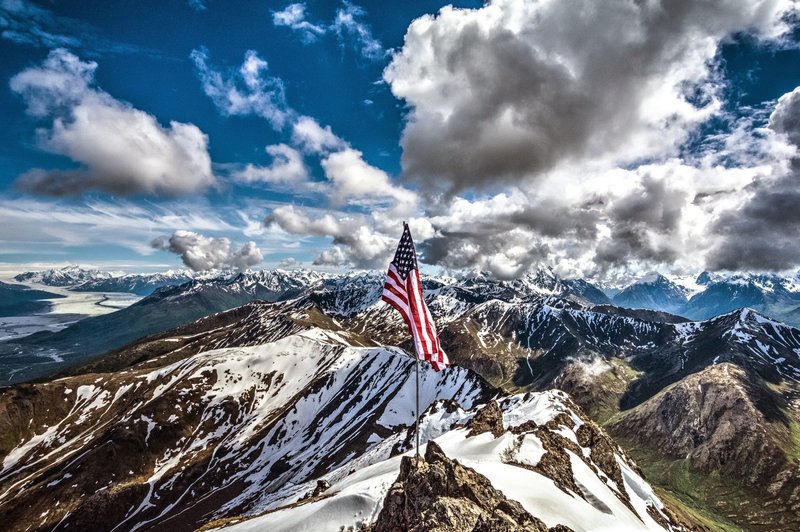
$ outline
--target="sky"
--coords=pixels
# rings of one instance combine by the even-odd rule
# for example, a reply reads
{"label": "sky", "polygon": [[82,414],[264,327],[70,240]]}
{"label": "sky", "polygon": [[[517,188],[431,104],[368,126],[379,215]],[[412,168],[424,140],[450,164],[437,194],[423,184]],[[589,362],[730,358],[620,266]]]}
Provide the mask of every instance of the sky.
{"label": "sky", "polygon": [[706,270],[795,272],[800,266],[800,59],[799,3],[791,0],[670,0],[425,2],[118,1],[0,0],[0,259],[0,270],[22,270],[76,263],[117,270],[305,267],[332,270],[386,267],[407,220],[425,268],[436,271],[485,271],[504,280],[545,264],[564,276],[608,280],[654,272],[685,274]]}

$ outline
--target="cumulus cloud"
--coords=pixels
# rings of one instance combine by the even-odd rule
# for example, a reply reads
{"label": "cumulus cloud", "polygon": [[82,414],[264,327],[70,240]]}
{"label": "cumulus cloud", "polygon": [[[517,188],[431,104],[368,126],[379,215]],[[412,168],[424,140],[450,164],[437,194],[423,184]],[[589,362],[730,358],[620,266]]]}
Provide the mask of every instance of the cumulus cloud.
{"label": "cumulus cloud", "polygon": [[247,51],[243,62],[238,71],[229,73],[226,75],[210,67],[208,63],[208,51],[203,48],[193,50],[190,55],[196,67],[205,93],[209,96],[220,111],[227,115],[248,115],[252,114],[263,117],[277,130],[281,130],[291,117],[291,112],[286,104],[284,84],[280,78],[267,75],[268,63],[253,50]]}
{"label": "cumulus cloud", "polygon": [[306,116],[300,116],[295,122],[292,127],[292,141],[307,153],[314,154],[324,154],[334,150],[341,149],[347,147],[347,143],[332,132],[330,126],[323,127],[313,118]]}
{"label": "cumulus cloud", "polygon": [[38,146],[47,151],[66,156],[84,166],[78,169],[62,170],[34,169],[20,176],[15,185],[23,190],[52,196],[78,195],[88,191],[103,191],[121,195],[180,195],[194,193],[215,185],[216,179],[211,168],[207,136],[193,124],[173,122],[165,128],[151,115],[115,98],[94,86],[95,62],[83,62],[75,55],[63,49],[52,50],[41,66],[28,68],[10,79],[10,88],[25,100],[28,114],[38,118],[53,118],[52,128],[39,130]]}
{"label": "cumulus cloud", "polygon": [[282,11],[273,11],[273,24],[277,27],[287,27],[299,35],[301,40],[305,44],[314,43],[327,33],[335,34],[341,46],[352,48],[363,58],[374,61],[382,60],[387,54],[381,43],[373,34],[370,26],[363,21],[366,11],[361,7],[345,0],[337,10],[334,19],[328,24],[309,22],[305,3],[294,3],[287,5]]}
{"label": "cumulus cloud", "polygon": [[315,42],[328,31],[326,27],[309,22],[306,18],[306,7],[305,3],[295,3],[287,5],[282,11],[272,11],[273,23],[276,27],[288,27],[299,34],[303,43],[308,44]]}
{"label": "cumulus cloud", "polygon": [[234,268],[242,270],[260,263],[263,259],[262,253],[253,241],[246,242],[239,250],[233,248],[230,240],[226,237],[208,237],[192,231],[178,230],[169,237],[162,235],[153,240],[151,245],[154,249],[171,252],[180,256],[185,265],[195,271],[204,271],[212,269],[221,269]]}
{"label": "cumulus cloud", "polygon": [[283,259],[278,263],[278,268],[294,268],[302,265],[302,262],[298,261],[295,257],[287,257]]}
{"label": "cumulus cloud", "polygon": [[270,166],[260,166],[248,164],[242,169],[230,174],[233,178],[246,183],[260,182],[278,185],[297,185],[307,182],[310,176],[301,153],[286,144],[266,146],[266,152],[274,158]]}
{"label": "cumulus cloud", "polygon": [[409,25],[403,45],[383,74],[393,93],[412,107],[402,137],[404,172],[431,187],[455,191],[490,188],[501,182],[518,184],[568,164],[626,165],[638,161],[672,155],[695,127],[719,111],[721,83],[714,62],[722,42],[740,32],[748,32],[762,39],[780,39],[787,31],[786,17],[796,9],[790,0],[761,0],[743,4],[737,0],[656,2],[580,2],[493,0],[480,9],[443,8],[436,17],[425,15]]}
{"label": "cumulus cloud", "polygon": [[416,209],[417,198],[415,193],[401,187],[394,186],[389,177],[385,172],[365,162],[360,151],[349,148],[330,154],[320,162],[326,175],[332,184],[332,198],[335,204],[341,205],[348,201],[366,203],[391,201],[393,212],[401,216],[412,214]]}
{"label": "cumulus cloud", "polygon": [[288,205],[275,208],[266,218],[264,223],[267,227],[276,226],[288,233],[296,235],[306,235],[332,237],[333,247],[326,250],[315,260],[315,264],[337,265],[348,264],[360,267],[377,267],[385,262],[397,240],[374,230],[369,220],[364,215],[342,215],[337,217],[330,213],[312,212],[304,209]]}

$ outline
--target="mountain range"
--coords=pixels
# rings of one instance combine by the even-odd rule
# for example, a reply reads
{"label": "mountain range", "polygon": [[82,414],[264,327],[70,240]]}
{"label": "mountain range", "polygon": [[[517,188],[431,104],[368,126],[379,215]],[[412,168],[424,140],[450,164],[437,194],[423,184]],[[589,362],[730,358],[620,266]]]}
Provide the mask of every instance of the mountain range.
{"label": "mountain range", "polygon": [[[681,521],[712,528],[795,529],[800,525],[799,503],[800,409],[800,330],[747,307],[695,322],[663,310],[617,307],[591,283],[564,281],[546,269],[514,281],[497,281],[481,274],[461,279],[434,277],[424,279],[425,295],[455,369],[481,397],[442,405],[455,424],[431,436],[445,455],[436,466],[452,472],[451,457],[467,465],[473,442],[456,431],[494,396],[505,420],[508,397],[533,397],[557,388],[569,394],[569,409],[622,446],[615,452],[633,470],[636,461],[659,487],[646,506],[665,509],[666,529]],[[360,524],[376,523],[393,481],[413,483],[416,473],[392,454],[407,449],[411,434],[407,415],[399,425],[365,424],[376,429],[364,447],[341,445],[352,453],[305,476],[274,461],[267,468],[303,487],[296,497],[207,504],[172,515],[196,496],[178,495],[173,486],[199,488],[206,477],[213,492],[227,491],[212,480],[225,474],[169,460],[177,454],[173,442],[150,453],[147,435],[181,416],[162,405],[135,429],[130,423],[138,415],[115,407],[123,392],[136,405],[146,405],[176,384],[181,392],[169,404],[205,404],[232,391],[224,413],[214,410],[213,419],[243,419],[242,405],[259,405],[252,394],[270,389],[270,377],[250,375],[248,364],[271,366],[274,356],[303,357],[326,350],[318,342],[367,353],[378,361],[387,352],[396,358],[413,349],[400,316],[379,300],[384,275],[366,272],[341,275],[280,271],[246,272],[226,280],[194,280],[184,285],[161,288],[138,303],[109,315],[88,318],[58,333],[40,334],[0,345],[6,352],[39,361],[49,351],[63,360],[14,374],[16,382],[37,377],[37,384],[18,384],[0,392],[0,419],[14,419],[0,453],[27,464],[37,456],[57,456],[42,441],[70,441],[68,456],[88,454],[92,445],[114,448],[118,443],[102,439],[77,440],[47,432],[58,417],[25,428],[20,426],[32,409],[48,411],[62,393],[67,410],[78,404],[61,388],[115,382],[101,401],[87,397],[86,404],[110,416],[101,422],[103,438],[145,430],[128,443],[149,457],[143,469],[151,473],[145,485],[134,467],[130,499],[116,500],[124,476],[101,479],[109,492],[92,503],[92,508],[139,506],[120,517],[143,527],[188,522],[193,526],[213,520],[242,527],[272,526],[318,518],[355,502],[341,494],[357,493]],[[582,488],[595,481],[577,479],[573,458],[571,474],[535,465],[565,493],[609,506],[606,492]],[[504,481],[476,464],[505,462],[516,443],[494,456],[481,442],[481,458],[471,465],[495,487]],[[242,425],[226,425],[213,434],[239,442],[241,449],[266,448],[255,440],[239,441]],[[547,526],[569,525],[566,518],[546,519],[544,509],[517,497],[510,497]],[[154,464],[168,464],[189,468],[189,480],[165,474],[165,488]],[[407,442],[387,455],[371,456],[372,445],[386,440]],[[177,430],[185,438],[182,449],[196,449],[189,441],[207,433],[196,425]],[[205,381],[212,386],[224,379],[225,390],[200,395],[188,389]],[[296,437],[313,450],[328,439],[307,431]],[[212,371],[199,369],[206,362],[215,366],[222,359],[237,357],[239,366]],[[673,294],[668,280],[653,279],[643,288]],[[243,464],[244,478],[262,487],[267,472],[256,473]],[[81,490],[71,498],[69,520],[81,515]],[[515,423],[506,423],[492,436],[507,443]],[[344,375],[336,378],[356,394],[361,379]],[[31,494],[31,503],[61,493],[55,488]],[[369,408],[381,408],[383,398],[372,395]],[[709,278],[705,291],[716,284],[739,282]],[[262,357],[261,350],[276,343],[283,347]],[[762,291],[779,287],[750,279]],[[248,484],[244,480],[228,490],[239,494]],[[495,519],[496,511],[484,508],[482,519]],[[140,377],[168,367],[172,369],[153,378]],[[577,423],[565,424],[581,442]],[[25,477],[19,485],[36,485],[37,477]],[[295,360],[309,376],[318,370]],[[424,407],[451,396],[424,399]],[[351,405],[348,417],[368,408]],[[282,402],[298,394],[276,393]],[[572,500],[560,515],[573,513]],[[19,363],[3,354],[3,364]],[[783,290],[793,294],[791,285],[782,281]],[[464,473],[480,485],[481,477]],[[529,519],[515,510],[515,519]],[[577,530],[587,526],[571,521]]]}

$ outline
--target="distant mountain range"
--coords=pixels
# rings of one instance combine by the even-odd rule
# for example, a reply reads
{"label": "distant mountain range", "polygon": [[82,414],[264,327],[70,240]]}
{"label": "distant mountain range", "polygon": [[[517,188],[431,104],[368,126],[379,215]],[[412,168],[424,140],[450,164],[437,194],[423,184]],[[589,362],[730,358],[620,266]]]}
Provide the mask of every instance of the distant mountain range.
{"label": "distant mountain range", "polygon": [[224,278],[232,276],[235,272],[224,272],[214,271],[200,274],[187,270],[170,270],[162,273],[144,274],[127,274],[107,272],[81,268],[77,266],[67,266],[62,268],[39,271],[25,272],[15,276],[15,280],[22,283],[33,283],[59,287],[69,287],[70,290],[82,292],[125,292],[145,296],[150,294],[160,287],[184,284],[195,279],[203,279]]}
{"label": "distant mountain range", "polygon": [[669,312],[697,320],[705,320],[744,307],[752,308],[766,315],[795,326],[800,326],[800,276],[783,276],[772,274],[740,274],[725,276],[704,272],[688,283],[669,279],[662,275],[636,282],[628,286],[613,297],[613,303],[621,307],[650,309]]}

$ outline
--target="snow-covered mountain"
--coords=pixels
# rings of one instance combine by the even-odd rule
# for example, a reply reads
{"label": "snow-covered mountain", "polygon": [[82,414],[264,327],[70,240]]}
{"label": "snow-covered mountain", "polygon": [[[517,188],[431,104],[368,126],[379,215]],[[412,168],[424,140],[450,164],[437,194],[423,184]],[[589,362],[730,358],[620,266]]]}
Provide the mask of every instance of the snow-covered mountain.
{"label": "snow-covered mountain", "polygon": [[59,287],[74,286],[89,281],[93,281],[113,278],[112,273],[91,269],[84,269],[75,265],[71,265],[56,269],[52,269],[41,271],[30,271],[19,274],[14,277],[15,280],[22,283],[35,283]]}
{"label": "snow-covered mountain", "polygon": [[688,301],[687,297],[689,290],[671,281],[662,275],[656,275],[651,278],[647,278],[636,282],[627,287],[613,297],[613,304],[629,308],[639,308],[663,311],[673,313],[680,313]]}
{"label": "snow-covered mountain", "polygon": [[[710,320],[692,322],[656,311],[596,305],[569,290],[554,295],[536,285],[505,283],[473,277],[471,281],[437,278],[425,280],[426,297],[437,322],[443,345],[456,365],[480,375],[493,386],[512,393],[559,388],[568,392],[593,419],[609,424],[615,435],[639,441],[640,448],[649,450],[647,436],[635,427],[647,425],[636,412],[654,412],[676,419],[679,427],[665,426],[690,435],[688,452],[701,471],[722,471],[749,491],[753,508],[769,508],[780,512],[784,523],[799,523],[780,496],[769,495],[765,487],[781,482],[793,465],[792,450],[783,443],[793,424],[798,422],[793,404],[800,395],[800,331],[750,310],[738,310]],[[228,280],[193,281],[182,286],[164,287],[135,305],[106,317],[86,319],[68,334],[40,335],[40,344],[27,344],[64,358],[62,363],[50,362],[63,370],[71,363],[71,379],[100,374],[120,378],[134,371],[151,371],[213,352],[238,353],[314,331],[346,349],[366,349],[376,360],[384,345],[412,349],[400,315],[378,300],[384,279],[381,273],[315,276],[296,282],[296,274],[243,274]],[[694,375],[704,374],[701,390],[723,389],[718,367],[741,373],[756,415],[739,418],[738,400],[715,401],[712,394],[700,410],[687,412],[679,402],[660,399],[676,386],[688,391]],[[759,474],[744,480],[723,466],[731,448],[745,457],[770,448],[772,468],[761,468]],[[741,438],[717,446],[729,423],[751,422],[756,432],[767,435],[766,439]],[[90,360],[84,353],[110,338],[118,342],[115,350]],[[127,344],[125,338],[145,325],[150,327],[149,337]],[[708,433],[694,430],[703,416],[729,420],[727,425],[704,422]],[[173,397],[172,403],[193,402],[200,396],[185,390],[185,398]],[[166,322],[185,319],[178,329],[163,331]],[[752,523],[756,513],[747,513],[745,523]],[[796,485],[786,481],[780,494]],[[195,429],[182,429],[178,432],[185,437]]]}
{"label": "snow-covered mountain", "polygon": [[496,530],[521,514],[531,521],[512,530],[543,530],[560,525],[571,530],[679,530],[679,526],[624,452],[571,404],[566,395],[556,391],[538,394],[515,395],[470,410],[439,403],[432,404],[421,421],[424,461],[417,462],[409,453],[394,454],[407,448],[407,433],[398,432],[357,458],[318,479],[312,479],[291,492],[270,497],[225,530],[244,532],[262,530],[289,531],[302,527],[309,530],[357,529],[374,523],[376,530],[442,529],[472,530],[478,522],[493,523],[487,530]]}
{"label": "snow-covered mountain", "polygon": [[162,273],[146,274],[128,274],[90,279],[75,285],[71,286],[71,290],[85,292],[126,292],[144,296],[148,295],[160,287],[184,284],[195,279],[197,275],[189,270],[170,270]]}
{"label": "snow-covered mountain", "polygon": [[[260,345],[180,354],[181,348],[118,371],[86,374],[0,391],[0,458],[0,519],[8,530],[37,529],[190,529],[220,518],[229,523],[253,516],[239,526],[251,529],[293,530],[299,524],[321,531],[368,524],[377,519],[383,500],[413,442],[414,373],[412,359],[393,347],[351,347],[354,337],[308,324],[313,316],[298,309],[293,319],[307,324],[297,333],[264,322],[266,336]],[[548,525],[565,524],[576,530],[590,530],[599,526],[632,529],[676,529],[678,524],[639,473],[631,459],[560,392],[506,396],[481,408],[495,392],[467,369],[454,368],[439,374],[424,366],[421,376],[422,444],[434,439],[444,452],[486,476],[494,487]]]}

